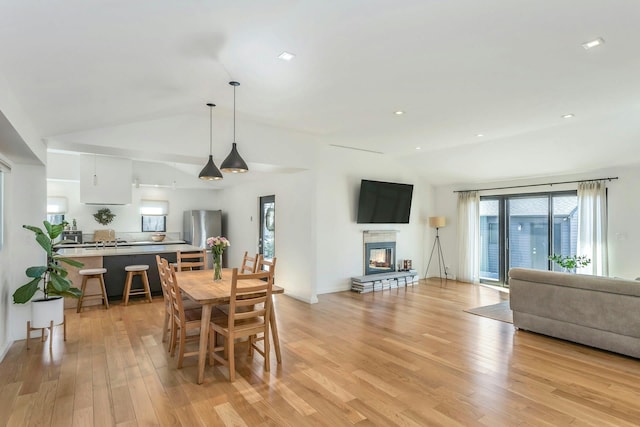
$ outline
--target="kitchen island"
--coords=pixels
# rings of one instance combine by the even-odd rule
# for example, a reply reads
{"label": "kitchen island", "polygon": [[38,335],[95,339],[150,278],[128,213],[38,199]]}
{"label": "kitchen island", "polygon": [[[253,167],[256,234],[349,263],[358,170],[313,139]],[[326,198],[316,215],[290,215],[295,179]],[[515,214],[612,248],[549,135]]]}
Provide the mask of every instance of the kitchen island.
{"label": "kitchen island", "polygon": [[[106,268],[107,272],[104,276],[107,295],[110,300],[117,300],[122,298],[126,275],[125,269],[126,265],[149,265],[148,276],[152,294],[161,295],[162,291],[159,279],[155,256],[160,255],[171,263],[176,261],[176,251],[184,252],[201,251],[201,248],[187,244],[177,244],[169,242],[155,243],[153,244],[131,244],[114,246],[113,244],[108,244],[103,247],[90,244],[66,245],[56,250],[59,255],[73,259],[83,263],[83,267],[79,269],[74,267],[68,266],[69,277],[72,281],[75,287],[81,288],[82,278],[78,273],[80,269],[93,268]],[[96,281],[89,281],[87,287],[87,294],[100,292]],[[65,308],[75,307],[77,300],[68,298],[65,302]],[[135,287],[139,285],[136,278],[133,285]],[[99,304],[100,300],[94,303]]]}

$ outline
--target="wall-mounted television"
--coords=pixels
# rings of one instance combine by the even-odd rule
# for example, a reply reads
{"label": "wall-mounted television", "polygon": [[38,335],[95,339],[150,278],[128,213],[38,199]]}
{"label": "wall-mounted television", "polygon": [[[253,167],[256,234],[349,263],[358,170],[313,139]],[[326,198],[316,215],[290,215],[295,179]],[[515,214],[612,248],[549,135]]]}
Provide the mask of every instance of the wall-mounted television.
{"label": "wall-mounted television", "polygon": [[407,184],[385,182],[366,180],[362,179],[361,183],[359,197],[357,217],[357,223],[378,223],[382,224],[397,223],[409,223],[411,205],[412,199],[413,185]]}

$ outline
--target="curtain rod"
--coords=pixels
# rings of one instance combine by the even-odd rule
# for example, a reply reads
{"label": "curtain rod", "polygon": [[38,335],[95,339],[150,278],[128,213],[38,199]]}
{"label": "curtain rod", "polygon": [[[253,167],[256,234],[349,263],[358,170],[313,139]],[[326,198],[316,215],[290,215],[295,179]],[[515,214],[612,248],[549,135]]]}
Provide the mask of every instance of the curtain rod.
{"label": "curtain rod", "polygon": [[606,180],[610,181],[620,179],[617,177],[609,177],[605,178],[592,179],[556,182],[540,184],[532,184],[526,185],[510,186],[490,188],[479,189],[469,190],[455,190],[452,192],[457,193],[475,191],[484,191],[497,190],[508,189],[529,187],[542,186],[551,186],[561,184],[578,183],[594,181]]}

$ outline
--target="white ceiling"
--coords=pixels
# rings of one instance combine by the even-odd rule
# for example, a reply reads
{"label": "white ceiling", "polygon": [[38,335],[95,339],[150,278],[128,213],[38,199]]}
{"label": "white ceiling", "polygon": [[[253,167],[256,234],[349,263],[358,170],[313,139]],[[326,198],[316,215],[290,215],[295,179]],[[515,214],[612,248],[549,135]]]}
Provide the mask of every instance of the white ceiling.
{"label": "white ceiling", "polygon": [[[350,0],[338,1],[182,0],[61,0],[53,2],[30,0],[0,0],[0,71],[36,127],[56,149],[101,152],[114,147],[119,151],[110,153],[159,161],[192,164],[196,174],[208,155],[209,102],[215,102],[215,161],[228,153],[232,136],[233,89],[227,84],[231,79],[242,82],[237,91],[238,144],[248,163],[267,163],[274,167],[291,168],[294,164],[274,164],[255,157],[252,142],[241,139],[246,122],[309,136],[308,140],[375,151],[402,161],[435,184],[484,181],[580,172],[640,161],[640,71],[640,3],[636,0],[481,0]],[[588,51],[580,44],[601,36],[606,44]],[[276,58],[284,50],[298,55],[289,64]],[[576,114],[571,120],[560,117],[566,113]],[[402,117],[392,114],[397,110],[407,111]]]}

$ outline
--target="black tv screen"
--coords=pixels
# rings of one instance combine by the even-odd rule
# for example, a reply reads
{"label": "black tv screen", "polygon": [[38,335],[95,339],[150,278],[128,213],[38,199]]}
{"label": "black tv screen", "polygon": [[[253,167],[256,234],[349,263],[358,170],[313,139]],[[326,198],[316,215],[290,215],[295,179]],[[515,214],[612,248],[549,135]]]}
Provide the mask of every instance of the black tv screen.
{"label": "black tv screen", "polygon": [[412,199],[413,185],[365,180],[361,180],[357,218],[357,223],[409,223],[411,205]]}

